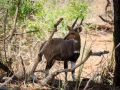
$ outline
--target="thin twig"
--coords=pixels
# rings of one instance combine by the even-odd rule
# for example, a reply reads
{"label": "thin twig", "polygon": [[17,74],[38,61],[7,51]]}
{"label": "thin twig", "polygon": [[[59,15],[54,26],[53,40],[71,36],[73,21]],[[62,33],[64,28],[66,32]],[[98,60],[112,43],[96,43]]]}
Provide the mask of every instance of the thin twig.
{"label": "thin twig", "polygon": [[13,36],[15,31],[16,31],[16,26],[18,14],[19,7],[21,0],[18,0],[18,2],[16,8],[15,16],[13,26],[13,28],[11,32],[9,42],[11,42]]}
{"label": "thin twig", "polygon": [[8,80],[3,83],[0,84],[0,88],[5,85],[10,81],[12,80],[12,77],[13,79],[15,75],[12,75]]}
{"label": "thin twig", "polygon": [[115,48],[114,50],[118,48],[120,45],[120,43],[118,43],[118,44]]}
{"label": "thin twig", "polygon": [[18,0],[18,2],[16,6],[15,18],[14,19],[13,28],[11,32],[10,33],[10,37],[8,43],[8,56],[10,60],[11,57],[11,41],[14,35],[14,33],[16,30],[16,26],[18,14],[19,7],[21,0]]}
{"label": "thin twig", "polygon": [[92,76],[87,83],[83,90],[87,90],[87,88],[89,85],[91,81],[92,80],[96,77],[98,76],[96,74]]}
{"label": "thin twig", "polygon": [[26,72],[25,65],[24,65],[22,57],[20,55],[21,61],[21,62],[23,69],[24,74],[25,84],[27,81]]}
{"label": "thin twig", "polygon": [[[6,13],[4,20],[4,39],[6,36],[6,26],[8,13],[8,9],[7,8]],[[5,39],[4,40],[4,50],[6,62],[7,62],[6,50],[6,46]]]}
{"label": "thin twig", "polygon": [[20,35],[28,33],[37,32],[40,30],[32,30],[34,31],[29,31],[22,33],[15,33],[12,35]]}
{"label": "thin twig", "polygon": [[21,72],[22,69],[20,69],[20,70],[11,76],[8,80],[3,83],[0,83],[0,88],[5,85],[9,82],[14,78],[16,78],[16,75]]}

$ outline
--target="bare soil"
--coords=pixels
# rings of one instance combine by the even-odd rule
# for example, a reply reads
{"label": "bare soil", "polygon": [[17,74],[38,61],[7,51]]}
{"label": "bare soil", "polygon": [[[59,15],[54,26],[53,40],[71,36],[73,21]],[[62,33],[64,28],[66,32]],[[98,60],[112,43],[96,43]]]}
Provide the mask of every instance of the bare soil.
{"label": "bare soil", "polygon": [[[84,78],[89,78],[93,77],[93,75],[97,74],[101,74],[101,73],[105,67],[107,69],[109,62],[110,62],[113,48],[113,33],[111,32],[106,32],[103,30],[99,31],[93,30],[86,32],[86,30],[83,30],[82,34],[81,32],[81,54],[79,58],[76,63],[77,64],[81,62],[82,59],[83,49],[86,41],[85,52],[86,53],[89,50],[91,50],[95,52],[103,51],[105,50],[110,52],[109,54],[100,56],[92,56],[87,60],[83,66],[83,67],[80,79],[82,80]],[[89,16],[85,20],[85,22],[91,23],[104,24],[106,24],[96,15],[103,15],[105,14],[105,10],[106,0],[93,0],[93,3],[91,3],[91,7],[90,8],[91,12]],[[21,47],[24,48],[28,48],[26,49],[24,49],[24,51],[20,53],[23,57],[26,62],[25,61],[26,66],[26,70],[30,71],[29,70],[31,69],[35,59],[36,54],[37,56],[38,50],[35,50],[41,45],[35,44],[39,41],[37,41],[33,43],[35,45],[32,45],[32,44],[27,47],[28,46]],[[28,84],[28,87],[24,87],[23,82],[20,86],[23,90],[40,90],[38,84]],[[53,72],[57,70],[63,69],[63,62],[57,62],[57,60],[52,68],[51,67],[50,73]],[[68,90],[70,90],[69,88],[70,88],[74,85],[75,87],[76,83],[80,84],[78,83],[80,82],[71,82],[71,73],[68,73],[68,78],[69,82],[68,83],[70,82],[69,87],[70,85],[71,87],[68,88]],[[17,70],[13,70],[15,71],[19,71],[18,70],[17,68],[21,68],[22,66],[20,65],[21,61],[16,61],[18,62],[14,62],[13,64],[17,65],[13,67]],[[64,73],[62,73],[54,77],[58,80],[60,80],[64,81]],[[40,63],[37,68],[37,70],[43,70],[45,68],[45,64],[42,65],[42,67]],[[37,72],[36,75],[40,78],[42,79],[44,75],[40,72]],[[77,80],[79,69],[79,68],[77,68],[75,72],[75,76]],[[103,84],[102,89],[99,89],[100,90],[111,90],[109,89],[103,89],[105,87]],[[84,85],[86,84],[88,80],[86,80]],[[16,56],[17,59],[20,56]],[[69,64],[69,69],[70,67],[70,62]],[[97,89],[99,88],[95,89],[93,90],[99,90]],[[27,54],[26,56],[26,52],[28,52]],[[84,57],[83,57],[84,59],[85,55],[84,53]],[[28,49],[29,47],[29,50],[26,50]],[[94,85],[96,84],[94,83],[93,83]],[[15,89],[18,90],[20,89]],[[32,46],[32,50],[31,48]],[[34,54],[33,52],[34,50]],[[98,79],[97,81],[99,81]],[[37,88],[38,86],[38,89]]]}

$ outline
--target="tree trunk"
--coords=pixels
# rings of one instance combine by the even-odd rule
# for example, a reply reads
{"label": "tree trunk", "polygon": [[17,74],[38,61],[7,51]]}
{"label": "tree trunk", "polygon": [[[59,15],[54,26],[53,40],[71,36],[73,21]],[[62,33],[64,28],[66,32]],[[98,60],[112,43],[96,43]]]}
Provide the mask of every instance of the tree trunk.
{"label": "tree trunk", "polygon": [[114,81],[114,86],[117,87],[119,86],[120,88],[120,44],[117,48],[116,46],[120,43],[120,0],[113,0],[114,4],[114,35],[113,33],[114,37],[114,46],[116,47],[115,52],[115,67],[114,76],[114,80],[113,83]]}

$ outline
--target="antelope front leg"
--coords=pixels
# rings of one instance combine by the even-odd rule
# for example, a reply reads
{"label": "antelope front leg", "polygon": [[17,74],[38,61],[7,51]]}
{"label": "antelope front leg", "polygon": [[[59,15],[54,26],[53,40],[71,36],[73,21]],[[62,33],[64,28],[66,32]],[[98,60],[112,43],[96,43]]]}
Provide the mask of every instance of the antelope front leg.
{"label": "antelope front leg", "polygon": [[[75,80],[74,73],[75,75],[75,70],[71,72],[73,81]],[[71,60],[71,68],[75,67],[75,62],[72,62]]]}
{"label": "antelope front leg", "polygon": [[30,77],[34,80],[32,81],[36,81],[37,82],[38,81],[36,76],[34,74],[34,70],[35,72],[36,68],[38,65],[40,61],[41,60],[37,59],[34,64],[32,69],[30,73]]}

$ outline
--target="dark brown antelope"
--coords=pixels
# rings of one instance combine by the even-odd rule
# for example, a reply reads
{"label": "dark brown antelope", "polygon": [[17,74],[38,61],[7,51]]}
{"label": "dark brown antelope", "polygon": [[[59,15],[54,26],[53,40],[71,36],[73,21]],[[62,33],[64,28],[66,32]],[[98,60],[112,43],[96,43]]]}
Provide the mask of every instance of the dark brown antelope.
{"label": "dark brown antelope", "polygon": [[[53,38],[50,42],[48,46],[43,53],[43,54],[45,57],[47,61],[47,64],[45,70],[48,71],[49,71],[49,70],[53,65],[56,59],[57,60],[64,61],[64,69],[67,69],[68,67],[68,61],[71,61],[71,68],[73,68],[74,67],[77,60],[80,54],[81,42],[80,38],[80,34],[79,34],[81,31],[82,30],[81,26],[83,19],[80,24],[80,25],[75,28],[74,27],[78,19],[78,17],[73,24],[72,27],[67,26],[69,31],[69,32],[65,38]],[[72,78],[74,81],[74,72],[76,71],[72,71]],[[38,56],[40,61],[42,60],[41,57],[42,57],[39,53]],[[67,72],[65,72],[65,79],[67,82]],[[43,46],[44,46],[46,42],[44,42],[41,47],[40,50],[41,50]]]}

